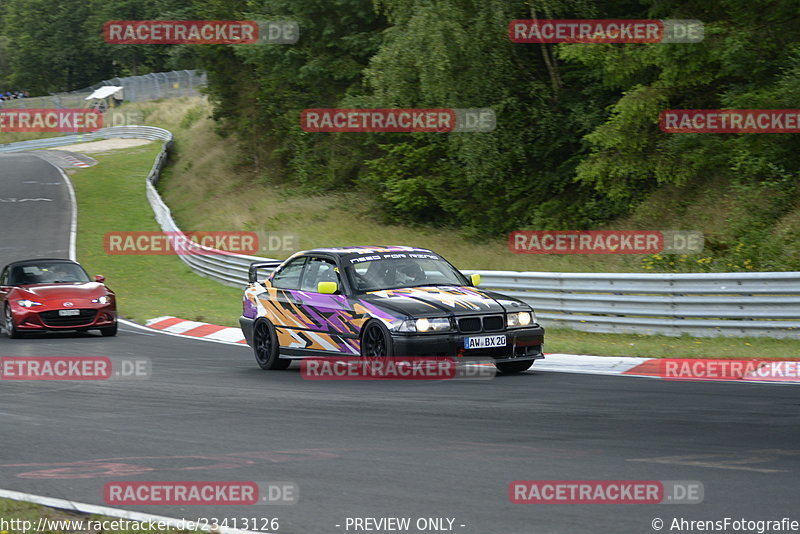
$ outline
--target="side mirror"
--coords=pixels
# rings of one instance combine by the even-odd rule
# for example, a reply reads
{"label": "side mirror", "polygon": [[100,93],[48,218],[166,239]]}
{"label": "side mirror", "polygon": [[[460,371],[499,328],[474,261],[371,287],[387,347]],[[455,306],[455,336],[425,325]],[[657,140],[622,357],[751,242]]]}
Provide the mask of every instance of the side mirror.
{"label": "side mirror", "polygon": [[319,282],[317,288],[317,292],[323,294],[334,294],[338,289],[338,283],[330,281],[326,281],[324,282]]}
{"label": "side mirror", "polygon": [[257,282],[258,270],[261,269],[270,270],[274,272],[275,269],[283,263],[283,260],[273,260],[269,261],[259,262],[254,262],[249,266],[248,271],[248,279],[249,283],[253,283]]}
{"label": "side mirror", "polygon": [[475,273],[470,276],[470,279],[473,286],[478,286],[481,282],[481,278],[480,274]]}
{"label": "side mirror", "polygon": [[105,276],[101,275],[96,275],[95,277],[95,281],[101,283],[105,282]]}

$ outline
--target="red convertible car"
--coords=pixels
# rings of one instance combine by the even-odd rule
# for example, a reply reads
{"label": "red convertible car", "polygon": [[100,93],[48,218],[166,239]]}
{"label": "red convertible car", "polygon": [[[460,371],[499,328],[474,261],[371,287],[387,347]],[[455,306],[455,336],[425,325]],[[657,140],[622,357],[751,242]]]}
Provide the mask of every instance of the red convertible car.
{"label": "red convertible car", "polygon": [[116,294],[103,284],[105,277],[98,275],[93,282],[78,262],[64,259],[33,259],[9,263],[0,273],[0,309],[2,313],[2,326],[10,338],[18,338],[29,332],[57,331],[98,329],[103,336],[114,336],[117,332]]}

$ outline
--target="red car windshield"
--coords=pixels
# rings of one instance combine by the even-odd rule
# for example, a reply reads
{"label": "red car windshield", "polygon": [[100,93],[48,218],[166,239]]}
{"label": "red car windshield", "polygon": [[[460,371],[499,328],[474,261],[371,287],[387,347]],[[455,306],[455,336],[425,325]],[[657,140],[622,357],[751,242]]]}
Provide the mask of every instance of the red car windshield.
{"label": "red car windshield", "polygon": [[90,278],[80,265],[74,263],[64,262],[40,262],[42,263],[20,265],[13,268],[9,274],[9,284],[14,285],[39,284],[62,283],[83,283],[90,282]]}

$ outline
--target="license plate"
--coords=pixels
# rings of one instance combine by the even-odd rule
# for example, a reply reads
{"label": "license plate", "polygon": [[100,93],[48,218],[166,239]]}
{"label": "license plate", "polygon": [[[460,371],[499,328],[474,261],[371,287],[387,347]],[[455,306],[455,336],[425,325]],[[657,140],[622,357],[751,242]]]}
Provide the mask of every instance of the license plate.
{"label": "license plate", "polygon": [[80,315],[80,310],[76,309],[62,309],[64,310],[59,310],[59,316],[75,316]]}
{"label": "license plate", "polygon": [[492,335],[488,336],[483,336],[469,337],[464,339],[464,348],[468,349],[502,347],[506,346],[507,342],[506,335]]}

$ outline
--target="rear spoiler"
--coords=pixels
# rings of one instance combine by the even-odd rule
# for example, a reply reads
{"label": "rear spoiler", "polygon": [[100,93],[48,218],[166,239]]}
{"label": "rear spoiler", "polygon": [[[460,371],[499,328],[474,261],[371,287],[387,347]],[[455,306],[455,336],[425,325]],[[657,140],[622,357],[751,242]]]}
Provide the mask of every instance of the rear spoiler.
{"label": "rear spoiler", "polygon": [[284,262],[281,260],[271,260],[269,261],[260,261],[251,263],[248,269],[248,279],[250,283],[256,282],[257,277],[257,273],[259,269],[268,270],[272,271]]}

